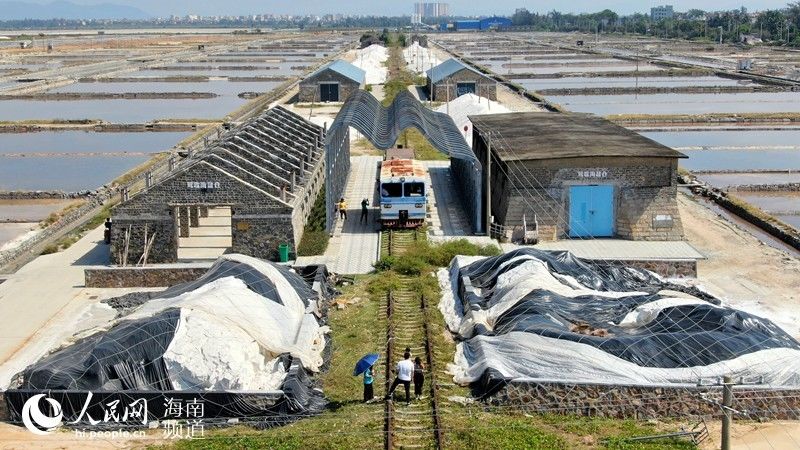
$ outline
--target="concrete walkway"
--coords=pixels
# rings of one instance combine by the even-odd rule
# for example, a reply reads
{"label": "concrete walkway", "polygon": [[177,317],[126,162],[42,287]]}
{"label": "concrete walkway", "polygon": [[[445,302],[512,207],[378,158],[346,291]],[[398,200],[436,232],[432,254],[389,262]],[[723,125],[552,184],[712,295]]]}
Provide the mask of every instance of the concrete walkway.
{"label": "concrete walkway", "polygon": [[0,287],[0,389],[5,388],[11,376],[23,369],[76,333],[109,322],[116,314],[110,307],[98,304],[99,300],[142,289],[90,289],[84,287],[84,269],[88,266],[108,264],[108,248],[103,242],[103,225],[89,233],[65,251],[37,258],[10,276]]}
{"label": "concrete walkway", "polygon": [[428,170],[428,178],[429,194],[428,198],[429,210],[430,235],[435,237],[454,236],[468,236],[472,231],[466,217],[462,204],[451,176],[449,161],[423,161],[424,165]]}
{"label": "concrete walkway", "polygon": [[[346,220],[337,219],[335,230],[323,259],[329,266],[329,270],[343,274],[364,274],[373,271],[373,264],[377,261],[379,249],[379,215],[376,182],[378,175],[378,164],[382,158],[377,156],[358,156],[351,158],[351,171],[348,180],[345,197],[348,207]],[[364,222],[360,221],[361,207],[361,201],[365,198],[370,199],[370,208],[368,220]]]}

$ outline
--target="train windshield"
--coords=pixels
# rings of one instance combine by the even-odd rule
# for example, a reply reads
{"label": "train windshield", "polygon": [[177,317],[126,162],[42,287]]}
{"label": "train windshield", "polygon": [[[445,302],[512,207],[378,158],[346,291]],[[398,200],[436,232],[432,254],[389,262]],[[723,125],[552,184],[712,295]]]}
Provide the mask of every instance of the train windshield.
{"label": "train windshield", "polygon": [[402,197],[402,183],[383,183],[381,186],[381,197]]}
{"label": "train windshield", "polygon": [[404,197],[420,197],[424,196],[424,183],[418,182],[408,182],[404,184]]}

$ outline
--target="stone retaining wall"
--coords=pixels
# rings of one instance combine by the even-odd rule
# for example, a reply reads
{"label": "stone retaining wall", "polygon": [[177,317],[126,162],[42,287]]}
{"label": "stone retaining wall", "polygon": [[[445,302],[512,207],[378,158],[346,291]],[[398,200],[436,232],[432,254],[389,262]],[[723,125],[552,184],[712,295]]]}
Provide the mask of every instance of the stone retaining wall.
{"label": "stone retaining wall", "polygon": [[728,186],[727,191],[755,192],[785,192],[792,191],[790,192],[800,191],[800,183],[786,183],[784,184],[755,184]]}
{"label": "stone retaining wall", "polygon": [[79,199],[88,197],[91,191],[75,192],[51,191],[6,191],[4,192],[0,192],[0,200],[18,200],[69,199]]}
{"label": "stone retaining wall", "polygon": [[[614,264],[621,264],[624,266],[647,270],[651,271],[661,276],[669,278],[697,278],[697,261],[691,260],[624,260],[622,261],[614,261]],[[593,261],[599,265],[604,265],[604,261]]]}
{"label": "stone retaining wall", "polygon": [[120,288],[143,287],[166,287],[195,280],[207,272],[212,264],[186,264],[184,265],[173,265],[138,267],[95,267],[85,269],[85,286],[92,288]]}
{"label": "stone retaining wall", "polygon": [[[646,386],[560,383],[555,382],[511,381],[488,400],[494,406],[513,406],[531,412],[638,420],[659,418],[720,415],[721,409],[722,388],[718,386]],[[733,409],[742,413],[737,418],[754,420],[758,419],[793,420],[800,419],[800,389],[758,389],[751,386],[734,388]]]}
{"label": "stone retaining wall", "polygon": [[40,232],[33,235],[12,249],[0,252],[0,269],[10,265],[27,254],[31,258],[37,256],[31,253],[41,244],[52,237],[69,229],[74,228],[91,219],[90,213],[102,205],[108,200],[116,195],[116,192],[109,190],[98,195],[92,198],[80,207],[73,210],[62,216],[55,222]]}

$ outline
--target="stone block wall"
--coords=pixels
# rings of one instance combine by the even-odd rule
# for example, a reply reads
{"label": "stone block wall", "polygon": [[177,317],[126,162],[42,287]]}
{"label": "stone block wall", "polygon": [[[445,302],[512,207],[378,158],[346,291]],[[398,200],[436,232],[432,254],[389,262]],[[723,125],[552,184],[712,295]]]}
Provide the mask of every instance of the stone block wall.
{"label": "stone block wall", "polygon": [[[625,419],[649,419],[700,416],[721,416],[721,409],[716,403],[721,402],[722,388],[718,386],[651,386],[580,384],[549,382],[517,382],[511,381],[488,400],[494,406],[511,406],[530,412]],[[755,420],[759,419],[792,420],[800,419],[800,389],[761,389],[748,386],[734,389],[733,409],[742,412],[737,418]]]}
{"label": "stone block wall", "polygon": [[[120,255],[124,248],[125,230],[132,227],[128,255],[128,263],[136,263],[144,250],[144,229],[147,224],[149,234],[156,232],[156,237],[148,258],[148,263],[168,263],[177,261],[178,233],[176,216],[184,211],[181,223],[188,223],[192,215],[188,210],[195,210],[199,207],[230,206],[232,210],[232,219],[234,247],[243,253],[258,257],[266,257],[263,245],[250,238],[236,245],[236,226],[238,220],[268,217],[290,217],[292,208],[273,197],[249,185],[204,161],[200,161],[130,199],[114,208],[112,215],[113,224],[112,229],[111,259],[113,264],[121,264]],[[198,189],[188,184],[200,181],[218,183],[213,189]],[[291,221],[287,228],[282,234],[292,236]],[[253,251],[248,251],[248,245],[253,245]],[[282,227],[288,225],[280,221]],[[271,234],[278,233],[274,229]]]}
{"label": "stone block wall", "polygon": [[125,247],[125,236],[129,229],[128,253],[127,264],[136,264],[142,255],[145,247],[145,228],[149,239],[154,239],[148,258],[148,263],[165,263],[177,261],[178,239],[174,216],[130,216],[114,215],[111,234],[110,257],[112,264],[122,264]]}
{"label": "stone block wall", "polygon": [[299,102],[320,102],[320,83],[339,83],[339,101],[345,101],[350,95],[361,87],[359,83],[332,70],[325,70],[300,82],[298,98]]}
{"label": "stone block wall", "polygon": [[311,174],[305,184],[303,191],[296,200],[292,214],[293,239],[295,243],[294,250],[299,243],[315,202],[325,183],[325,158],[320,158],[313,167]]}
{"label": "stone block wall", "polygon": [[[496,223],[512,227],[522,225],[523,213],[530,224],[535,216],[538,222],[540,240],[554,240],[569,237],[569,190],[571,186],[599,184],[613,185],[615,189],[614,208],[615,223],[614,230],[617,237],[633,240],[682,240],[684,235],[677,204],[677,161],[673,159],[657,158],[572,158],[555,160],[498,162],[492,164],[492,212]],[[670,215],[673,220],[671,227],[661,228],[654,226],[655,215]]]}
{"label": "stone block wall", "polygon": [[[629,261],[614,261],[614,264],[629,267],[648,270],[664,277],[671,278],[697,278],[697,261],[693,260],[631,260]],[[604,265],[602,261],[593,261],[600,266]]]}
{"label": "stone block wall", "polygon": [[141,287],[168,287],[187,282],[196,280],[207,272],[211,265],[189,265],[154,267],[106,267],[90,268],[85,270],[85,286],[91,288],[118,288]]}
{"label": "stone block wall", "polygon": [[443,102],[454,100],[458,96],[457,87],[457,83],[476,83],[476,95],[496,101],[497,99],[497,83],[490,78],[467,69],[464,69],[434,84],[432,88],[429,81],[428,89],[433,95],[433,100]]}
{"label": "stone block wall", "polygon": [[291,211],[287,209],[286,214],[265,215],[261,216],[255,215],[233,215],[232,220],[232,238],[233,246],[231,252],[240,253],[262,259],[277,260],[279,245],[284,243],[289,244],[291,248],[295,248],[298,243],[295,239],[292,221]]}

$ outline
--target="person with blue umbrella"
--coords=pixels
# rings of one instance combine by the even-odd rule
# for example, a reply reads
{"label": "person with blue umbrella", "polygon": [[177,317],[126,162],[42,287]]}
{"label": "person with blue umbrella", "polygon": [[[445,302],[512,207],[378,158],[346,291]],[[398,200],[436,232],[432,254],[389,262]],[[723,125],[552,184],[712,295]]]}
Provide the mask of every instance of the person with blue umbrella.
{"label": "person with blue umbrella", "polygon": [[364,356],[356,363],[353,376],[357,376],[363,373],[364,397],[364,402],[366,403],[372,401],[374,397],[374,391],[373,387],[374,377],[373,365],[379,360],[379,355],[375,353],[371,353]]}

